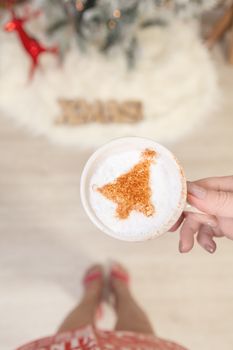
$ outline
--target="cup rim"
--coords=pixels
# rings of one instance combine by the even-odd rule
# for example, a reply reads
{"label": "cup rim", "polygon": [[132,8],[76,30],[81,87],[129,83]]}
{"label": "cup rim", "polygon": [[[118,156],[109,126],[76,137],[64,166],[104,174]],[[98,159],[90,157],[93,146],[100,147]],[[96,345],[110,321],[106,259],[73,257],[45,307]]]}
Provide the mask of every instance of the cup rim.
{"label": "cup rim", "polygon": [[[167,232],[177,221],[181,215],[186,205],[187,187],[185,175],[182,167],[177,159],[170,150],[159,143],[149,138],[133,136],[127,137],[122,137],[114,139],[106,143],[101,146],[90,156],[85,165],[82,172],[80,182],[80,195],[82,204],[85,211],[92,223],[100,230],[106,234],[111,237],[122,241],[131,242],[141,242],[152,239],[156,238]],[[182,189],[179,203],[178,204],[177,209],[167,223],[163,226],[161,230],[156,230],[154,234],[148,234],[143,235],[139,238],[138,236],[130,236],[125,237],[119,235],[106,226],[95,214],[91,207],[90,202],[87,197],[86,189],[86,185],[89,172],[93,164],[104,152],[106,150],[113,146],[120,145],[129,141],[152,142],[155,146],[158,145],[167,152],[171,154],[177,166],[180,171],[181,177],[180,175],[181,181]]]}

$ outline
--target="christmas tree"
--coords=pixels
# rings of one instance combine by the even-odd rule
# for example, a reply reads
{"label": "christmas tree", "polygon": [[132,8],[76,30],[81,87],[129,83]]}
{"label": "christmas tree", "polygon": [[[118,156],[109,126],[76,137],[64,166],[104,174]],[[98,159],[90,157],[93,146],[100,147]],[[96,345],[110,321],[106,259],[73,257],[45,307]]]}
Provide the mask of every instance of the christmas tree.
{"label": "christmas tree", "polygon": [[[126,56],[129,66],[133,65],[135,61],[135,54],[137,47],[137,33],[139,29],[151,26],[168,24],[174,17],[185,19],[200,18],[203,13],[213,8],[223,1],[219,0],[149,0],[142,1],[136,0],[68,0],[37,0],[38,5],[43,8],[49,23],[47,29],[48,35],[54,35],[59,42],[63,55],[68,48],[71,42],[75,38],[80,49],[86,50],[90,47],[94,47],[100,51],[106,53],[116,46],[121,48]],[[73,37],[67,35],[67,28],[72,29]]]}

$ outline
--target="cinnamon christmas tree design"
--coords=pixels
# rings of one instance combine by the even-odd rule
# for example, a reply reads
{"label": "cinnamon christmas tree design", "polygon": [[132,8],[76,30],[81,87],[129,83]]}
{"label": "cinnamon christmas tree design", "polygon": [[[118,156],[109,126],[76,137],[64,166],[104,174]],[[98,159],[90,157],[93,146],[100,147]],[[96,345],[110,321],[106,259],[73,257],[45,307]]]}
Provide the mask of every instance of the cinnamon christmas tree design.
{"label": "cinnamon christmas tree design", "polygon": [[129,217],[130,213],[134,210],[142,213],[148,217],[152,216],[155,212],[155,208],[151,201],[150,174],[150,166],[154,161],[157,153],[153,150],[147,149],[143,153],[142,151],[141,159],[131,170],[124,174],[123,174],[111,183],[109,183],[101,187],[97,188],[97,191],[110,200],[117,204],[116,213],[117,217],[121,219],[125,219]]}

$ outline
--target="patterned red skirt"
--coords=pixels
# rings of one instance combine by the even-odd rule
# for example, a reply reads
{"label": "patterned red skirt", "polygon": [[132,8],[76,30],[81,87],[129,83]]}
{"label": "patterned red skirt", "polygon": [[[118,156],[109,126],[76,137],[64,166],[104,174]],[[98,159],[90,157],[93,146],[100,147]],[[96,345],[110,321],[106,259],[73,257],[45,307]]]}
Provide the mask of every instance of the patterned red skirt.
{"label": "patterned red skirt", "polygon": [[56,335],[37,340],[18,348],[17,350],[188,350],[183,347],[175,343],[158,338],[154,336],[145,335],[131,332],[121,331],[100,331],[90,325],[83,328],[75,330],[56,334]]}

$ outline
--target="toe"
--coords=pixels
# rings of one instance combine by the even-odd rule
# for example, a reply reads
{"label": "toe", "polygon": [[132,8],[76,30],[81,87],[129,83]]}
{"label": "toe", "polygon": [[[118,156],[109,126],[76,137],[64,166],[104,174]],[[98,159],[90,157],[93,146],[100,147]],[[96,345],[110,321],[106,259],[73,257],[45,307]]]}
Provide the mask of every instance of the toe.
{"label": "toe", "polygon": [[86,275],[88,275],[93,272],[102,272],[103,270],[103,268],[101,264],[95,264],[91,266],[86,270],[85,276]]}
{"label": "toe", "polygon": [[118,280],[125,283],[126,284],[128,284],[129,280],[129,274],[126,268],[122,265],[120,263],[114,262],[112,265],[110,274],[110,278],[113,280]]}

